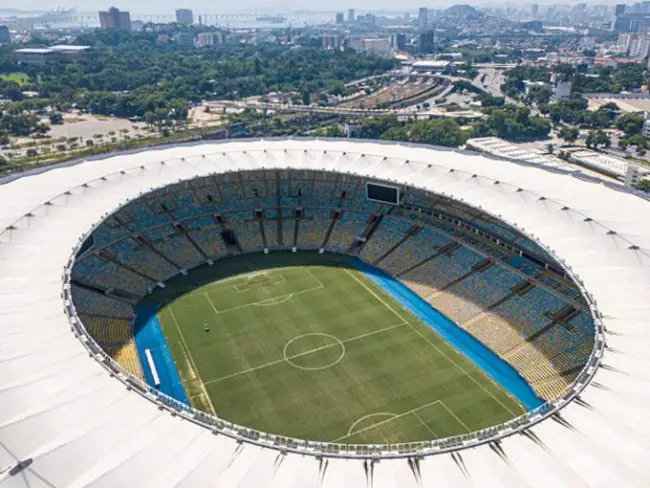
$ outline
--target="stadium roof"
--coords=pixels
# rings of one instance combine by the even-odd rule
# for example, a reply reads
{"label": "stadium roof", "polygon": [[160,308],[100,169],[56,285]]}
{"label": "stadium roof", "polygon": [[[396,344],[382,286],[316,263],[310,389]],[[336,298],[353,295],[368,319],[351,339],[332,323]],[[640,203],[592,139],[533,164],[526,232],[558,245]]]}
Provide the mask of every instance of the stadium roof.
{"label": "stadium roof", "polygon": [[[649,487],[647,461],[650,457],[650,258],[650,202],[589,177],[478,154],[405,145],[341,140],[279,140],[224,142],[179,146],[120,155],[61,167],[6,181],[0,188],[0,226],[9,228],[0,236],[0,488],[60,486],[245,487],[432,487]],[[402,458],[374,461],[306,456],[241,442],[210,431],[153,404],[108,374],[72,333],[61,296],[63,270],[81,235],[121,202],[151,188],[208,173],[245,169],[286,167],[338,170],[421,186],[480,207],[536,237],[565,262],[593,296],[608,332],[603,365],[578,399],[524,433],[512,435],[496,443],[415,460]]]}

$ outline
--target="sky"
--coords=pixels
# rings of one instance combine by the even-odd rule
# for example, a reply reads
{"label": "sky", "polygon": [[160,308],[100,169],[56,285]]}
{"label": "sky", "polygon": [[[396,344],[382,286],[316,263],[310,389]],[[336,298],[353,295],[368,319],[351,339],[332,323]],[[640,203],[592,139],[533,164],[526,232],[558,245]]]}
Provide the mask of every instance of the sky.
{"label": "sky", "polygon": [[[307,2],[303,0],[239,0],[235,2],[228,0],[140,0],[136,2],[126,0],[27,0],[23,2],[17,2],[13,0],[0,0],[0,8],[19,8],[25,10],[54,9],[58,7],[75,7],[84,12],[106,9],[112,5],[124,10],[129,10],[135,13],[145,13],[172,14],[176,8],[192,8],[198,13],[211,13],[233,11],[285,11],[301,9],[306,10],[321,10],[325,11],[344,10],[351,7],[360,10],[368,10],[415,11],[420,6],[425,6],[431,8],[439,8],[448,6],[458,3],[466,3],[474,5],[486,5],[490,3],[506,4],[506,0],[490,2],[486,0],[405,0],[398,2],[394,0],[327,0],[320,2]],[[537,3],[575,3],[570,0],[536,0]],[[587,0],[587,3],[617,3],[604,0]],[[510,2],[517,5],[536,3],[529,0],[522,2]]]}

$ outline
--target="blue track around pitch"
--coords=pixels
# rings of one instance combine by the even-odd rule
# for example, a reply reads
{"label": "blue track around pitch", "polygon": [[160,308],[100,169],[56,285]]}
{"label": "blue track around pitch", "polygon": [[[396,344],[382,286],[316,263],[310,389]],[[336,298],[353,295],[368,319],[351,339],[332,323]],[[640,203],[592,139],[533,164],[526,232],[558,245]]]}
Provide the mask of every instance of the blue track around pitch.
{"label": "blue track around pitch", "polygon": [[514,397],[529,411],[541,406],[544,402],[537,396],[532,388],[519,374],[516,370],[492,351],[445,316],[400,282],[387,274],[357,258],[348,258],[345,262],[361,271],[377,285],[391,296],[420,320],[428,326],[455,349],[476,365],[487,375]]}
{"label": "blue track around pitch", "polygon": [[[183,387],[176,367],[169,350],[157,317],[157,310],[154,305],[137,306],[135,325],[135,342],[147,385],[189,406],[189,403]],[[159,388],[155,386],[144,352],[146,348],[150,349],[159,376],[160,384]]]}

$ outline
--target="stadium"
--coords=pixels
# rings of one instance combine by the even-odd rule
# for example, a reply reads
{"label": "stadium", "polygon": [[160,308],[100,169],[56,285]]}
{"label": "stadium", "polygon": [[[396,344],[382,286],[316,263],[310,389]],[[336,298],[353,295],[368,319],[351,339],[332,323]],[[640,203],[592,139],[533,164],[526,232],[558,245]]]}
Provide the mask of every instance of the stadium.
{"label": "stadium", "polygon": [[299,487],[382,486],[649,486],[644,462],[650,452],[648,350],[650,203],[640,195],[577,172],[427,146],[347,140],[287,139],[232,141],[175,146],[75,162],[5,179],[0,187],[3,232],[0,236],[0,382],[0,486],[294,486]]}

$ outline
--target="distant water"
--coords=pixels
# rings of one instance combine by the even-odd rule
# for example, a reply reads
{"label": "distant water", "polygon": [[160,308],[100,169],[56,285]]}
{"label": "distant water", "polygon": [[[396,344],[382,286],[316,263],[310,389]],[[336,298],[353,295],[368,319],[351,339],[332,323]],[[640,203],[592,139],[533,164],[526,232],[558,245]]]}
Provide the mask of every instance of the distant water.
{"label": "distant water", "polygon": [[[266,15],[262,13],[242,15],[232,14],[217,14],[195,12],[195,22],[198,23],[200,15],[204,25],[215,26],[220,28],[237,29],[258,29],[262,30],[279,29],[290,27],[299,28],[308,25],[321,25],[335,20],[335,15],[330,13],[298,14],[284,14],[285,20],[281,22],[258,21],[257,18]],[[64,28],[82,27],[92,28],[99,27],[98,12],[77,12],[70,14],[70,18],[54,19],[48,19],[45,23],[53,27]],[[174,15],[152,15],[132,13],[131,17],[133,21],[164,23],[174,22]],[[46,12],[38,11],[29,12],[21,11],[0,10],[0,18],[32,18],[47,14]]]}

